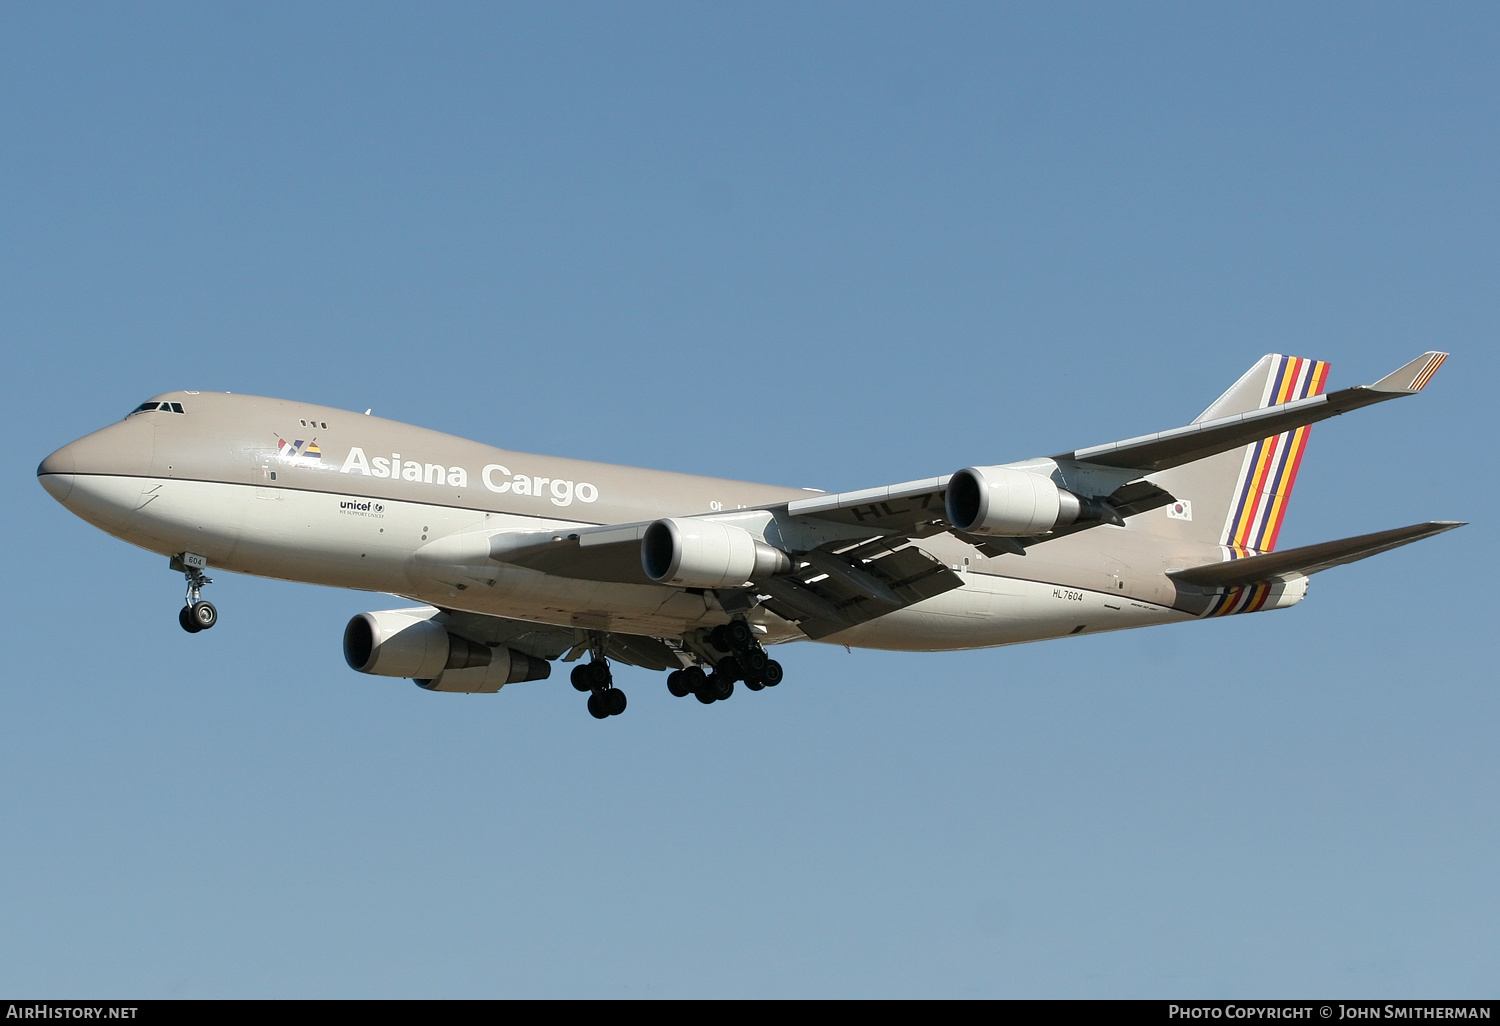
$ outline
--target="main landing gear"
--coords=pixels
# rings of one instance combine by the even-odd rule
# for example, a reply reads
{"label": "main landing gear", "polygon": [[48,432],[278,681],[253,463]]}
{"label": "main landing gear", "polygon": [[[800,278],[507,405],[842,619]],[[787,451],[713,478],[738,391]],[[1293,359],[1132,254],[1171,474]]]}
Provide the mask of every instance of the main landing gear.
{"label": "main landing gear", "polygon": [[217,623],[218,615],[213,604],[201,598],[201,589],[213,581],[203,573],[207,563],[200,557],[186,554],[186,561],[173,556],[171,568],[183,571],[187,584],[187,588],[184,607],[179,611],[179,624],[186,632],[195,633],[212,628]]}
{"label": "main landing gear", "polygon": [[710,632],[708,640],[716,649],[731,653],[715,662],[712,673],[706,673],[699,665],[674,671],[667,676],[668,691],[676,697],[685,697],[691,694],[704,704],[725,700],[733,695],[735,682],[742,680],[751,691],[777,686],[783,678],[783,669],[778,662],[769,658],[746,621],[738,618],[728,624],[716,627]]}
{"label": "main landing gear", "polygon": [[588,712],[598,720],[622,713],[626,709],[627,701],[624,692],[613,686],[611,669],[606,659],[597,654],[587,663],[579,663],[571,670],[570,679],[576,690],[591,693],[587,704]]}

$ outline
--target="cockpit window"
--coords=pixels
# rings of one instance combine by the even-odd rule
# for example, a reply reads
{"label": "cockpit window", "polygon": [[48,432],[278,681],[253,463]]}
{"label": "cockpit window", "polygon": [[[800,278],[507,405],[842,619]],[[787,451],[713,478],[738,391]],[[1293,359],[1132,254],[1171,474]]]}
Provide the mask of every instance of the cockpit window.
{"label": "cockpit window", "polygon": [[180,414],[186,413],[181,403],[160,401],[149,401],[142,404],[132,411],[128,416],[143,412],[156,411]]}

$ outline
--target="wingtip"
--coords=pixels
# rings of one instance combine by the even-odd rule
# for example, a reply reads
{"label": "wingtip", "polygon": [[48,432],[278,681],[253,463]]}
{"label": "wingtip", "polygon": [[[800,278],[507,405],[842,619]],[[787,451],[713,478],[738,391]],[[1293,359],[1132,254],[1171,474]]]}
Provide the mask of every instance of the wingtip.
{"label": "wingtip", "polygon": [[1450,355],[1446,352],[1429,351],[1368,387],[1374,390],[1412,394],[1421,391]]}

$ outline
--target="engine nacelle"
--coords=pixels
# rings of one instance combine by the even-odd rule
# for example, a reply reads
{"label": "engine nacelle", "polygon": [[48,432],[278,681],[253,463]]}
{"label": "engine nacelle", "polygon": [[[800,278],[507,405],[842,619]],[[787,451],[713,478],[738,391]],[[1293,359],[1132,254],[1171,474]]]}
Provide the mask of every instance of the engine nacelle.
{"label": "engine nacelle", "polygon": [[789,556],[739,527],[714,521],[691,518],[667,518],[655,522],[648,527],[642,539],[641,560],[646,575],[657,583],[689,587],[734,587],[792,570],[792,562]]}
{"label": "engine nacelle", "polygon": [[493,693],[508,683],[548,678],[551,663],[502,646],[491,647],[449,634],[442,624],[432,621],[438,611],[428,608],[363,613],[353,617],[345,629],[343,645],[346,662],[357,671],[384,676],[412,678],[428,690]]}
{"label": "engine nacelle", "polygon": [[1023,537],[1045,533],[1058,526],[1073,523],[1084,510],[1085,501],[1042,475],[1004,466],[968,468],[953,475],[947,486],[945,504],[947,518],[954,527],[963,532],[1001,537]]}

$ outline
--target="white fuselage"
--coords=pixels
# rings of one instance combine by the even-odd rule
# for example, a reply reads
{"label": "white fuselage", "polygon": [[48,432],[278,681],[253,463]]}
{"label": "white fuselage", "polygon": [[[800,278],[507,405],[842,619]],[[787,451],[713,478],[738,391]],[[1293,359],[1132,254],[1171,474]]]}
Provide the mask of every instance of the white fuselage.
{"label": "white fuselage", "polygon": [[[215,567],[270,578],[388,593],[446,608],[566,626],[658,636],[679,636],[684,630],[724,622],[725,615],[710,596],[672,587],[585,581],[502,564],[473,567],[428,560],[421,553],[431,542],[476,531],[536,531],[580,526],[581,522],[360,495],[357,490],[334,494],[286,488],[169,478],[76,474],[64,502],[82,518],[140,547],[166,555],[184,552],[210,553]],[[926,651],[987,647],[1184,620],[1194,616],[1160,604],[1084,587],[967,571],[954,562],[964,586],[819,640],[862,647]],[[801,639],[796,627],[771,614],[751,615],[766,628],[768,643]]]}

